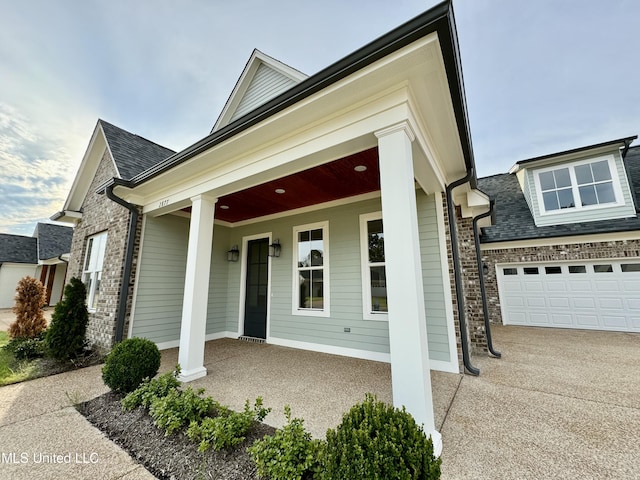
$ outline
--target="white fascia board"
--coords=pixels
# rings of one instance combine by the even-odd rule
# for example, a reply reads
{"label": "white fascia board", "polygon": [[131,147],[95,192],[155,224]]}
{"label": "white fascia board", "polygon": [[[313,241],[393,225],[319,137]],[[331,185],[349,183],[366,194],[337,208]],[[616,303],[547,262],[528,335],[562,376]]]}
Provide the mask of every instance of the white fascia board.
{"label": "white fascia board", "polygon": [[106,148],[106,138],[98,121],[91,137],[89,144],[78,169],[63,208],[63,211],[79,211],[95,176],[97,168]]}

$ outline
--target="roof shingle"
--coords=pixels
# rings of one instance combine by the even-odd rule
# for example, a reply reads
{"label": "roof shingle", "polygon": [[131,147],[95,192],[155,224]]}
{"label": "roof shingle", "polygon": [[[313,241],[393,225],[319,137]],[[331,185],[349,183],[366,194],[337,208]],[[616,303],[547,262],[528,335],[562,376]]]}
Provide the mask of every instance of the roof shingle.
{"label": "roof shingle", "polygon": [[112,155],[122,179],[129,180],[138,174],[157,164],[175,153],[173,150],[166,148],[137,135],[130,133],[103,120],[98,120],[103,130]]}
{"label": "roof shingle", "polygon": [[28,237],[19,235],[5,234],[0,234],[0,263],[17,263],[38,264],[37,253],[37,239],[33,237]]}
{"label": "roof shingle", "polygon": [[33,236],[38,238],[37,253],[39,260],[46,260],[59,257],[60,255],[70,253],[73,233],[73,228],[65,226],[45,223],[38,223]]}

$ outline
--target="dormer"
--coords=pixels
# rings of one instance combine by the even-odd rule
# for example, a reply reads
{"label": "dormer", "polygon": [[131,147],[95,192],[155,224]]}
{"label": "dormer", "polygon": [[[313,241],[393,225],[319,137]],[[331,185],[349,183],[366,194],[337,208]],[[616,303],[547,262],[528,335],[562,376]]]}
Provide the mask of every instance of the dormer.
{"label": "dormer", "polygon": [[636,213],[633,196],[624,162],[624,156],[631,142],[638,137],[626,138],[520,161],[515,164],[508,173],[516,175],[534,219],[536,227],[633,217]]}
{"label": "dormer", "polygon": [[212,132],[220,129],[279,95],[307,78],[305,74],[255,49],[252,54],[223,109],[213,128]]}

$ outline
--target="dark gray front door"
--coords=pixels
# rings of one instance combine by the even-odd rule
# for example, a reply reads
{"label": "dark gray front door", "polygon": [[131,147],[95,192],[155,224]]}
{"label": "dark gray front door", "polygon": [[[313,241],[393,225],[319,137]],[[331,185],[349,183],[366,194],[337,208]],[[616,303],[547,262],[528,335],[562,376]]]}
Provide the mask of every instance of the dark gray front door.
{"label": "dark gray front door", "polygon": [[267,303],[268,287],[268,261],[269,243],[267,238],[248,241],[247,255],[246,289],[245,308],[244,335],[259,338],[266,338]]}

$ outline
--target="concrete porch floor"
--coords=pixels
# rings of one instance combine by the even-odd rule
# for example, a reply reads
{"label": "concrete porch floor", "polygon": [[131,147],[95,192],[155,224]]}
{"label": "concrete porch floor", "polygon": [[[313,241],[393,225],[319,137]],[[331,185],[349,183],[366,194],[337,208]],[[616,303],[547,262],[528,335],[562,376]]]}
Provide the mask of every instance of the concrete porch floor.
{"label": "concrete porch floor", "polygon": [[[494,326],[494,347],[503,353],[502,360],[477,355],[471,362],[482,371],[480,377],[431,372],[436,426],[443,436],[443,479],[509,478],[517,479],[560,478],[637,478],[640,466],[640,334],[503,326]],[[208,376],[190,383],[195,387],[204,387],[215,399],[236,409],[242,408],[245,400],[261,395],[273,410],[265,421],[278,428],[284,424],[283,406],[290,403],[294,416],[305,418],[305,424],[315,437],[324,437],[326,429],[338,425],[343,414],[369,391],[385,402],[392,402],[389,364],[225,339],[206,343],[205,361]],[[163,371],[171,370],[177,360],[177,349],[163,352]]]}

